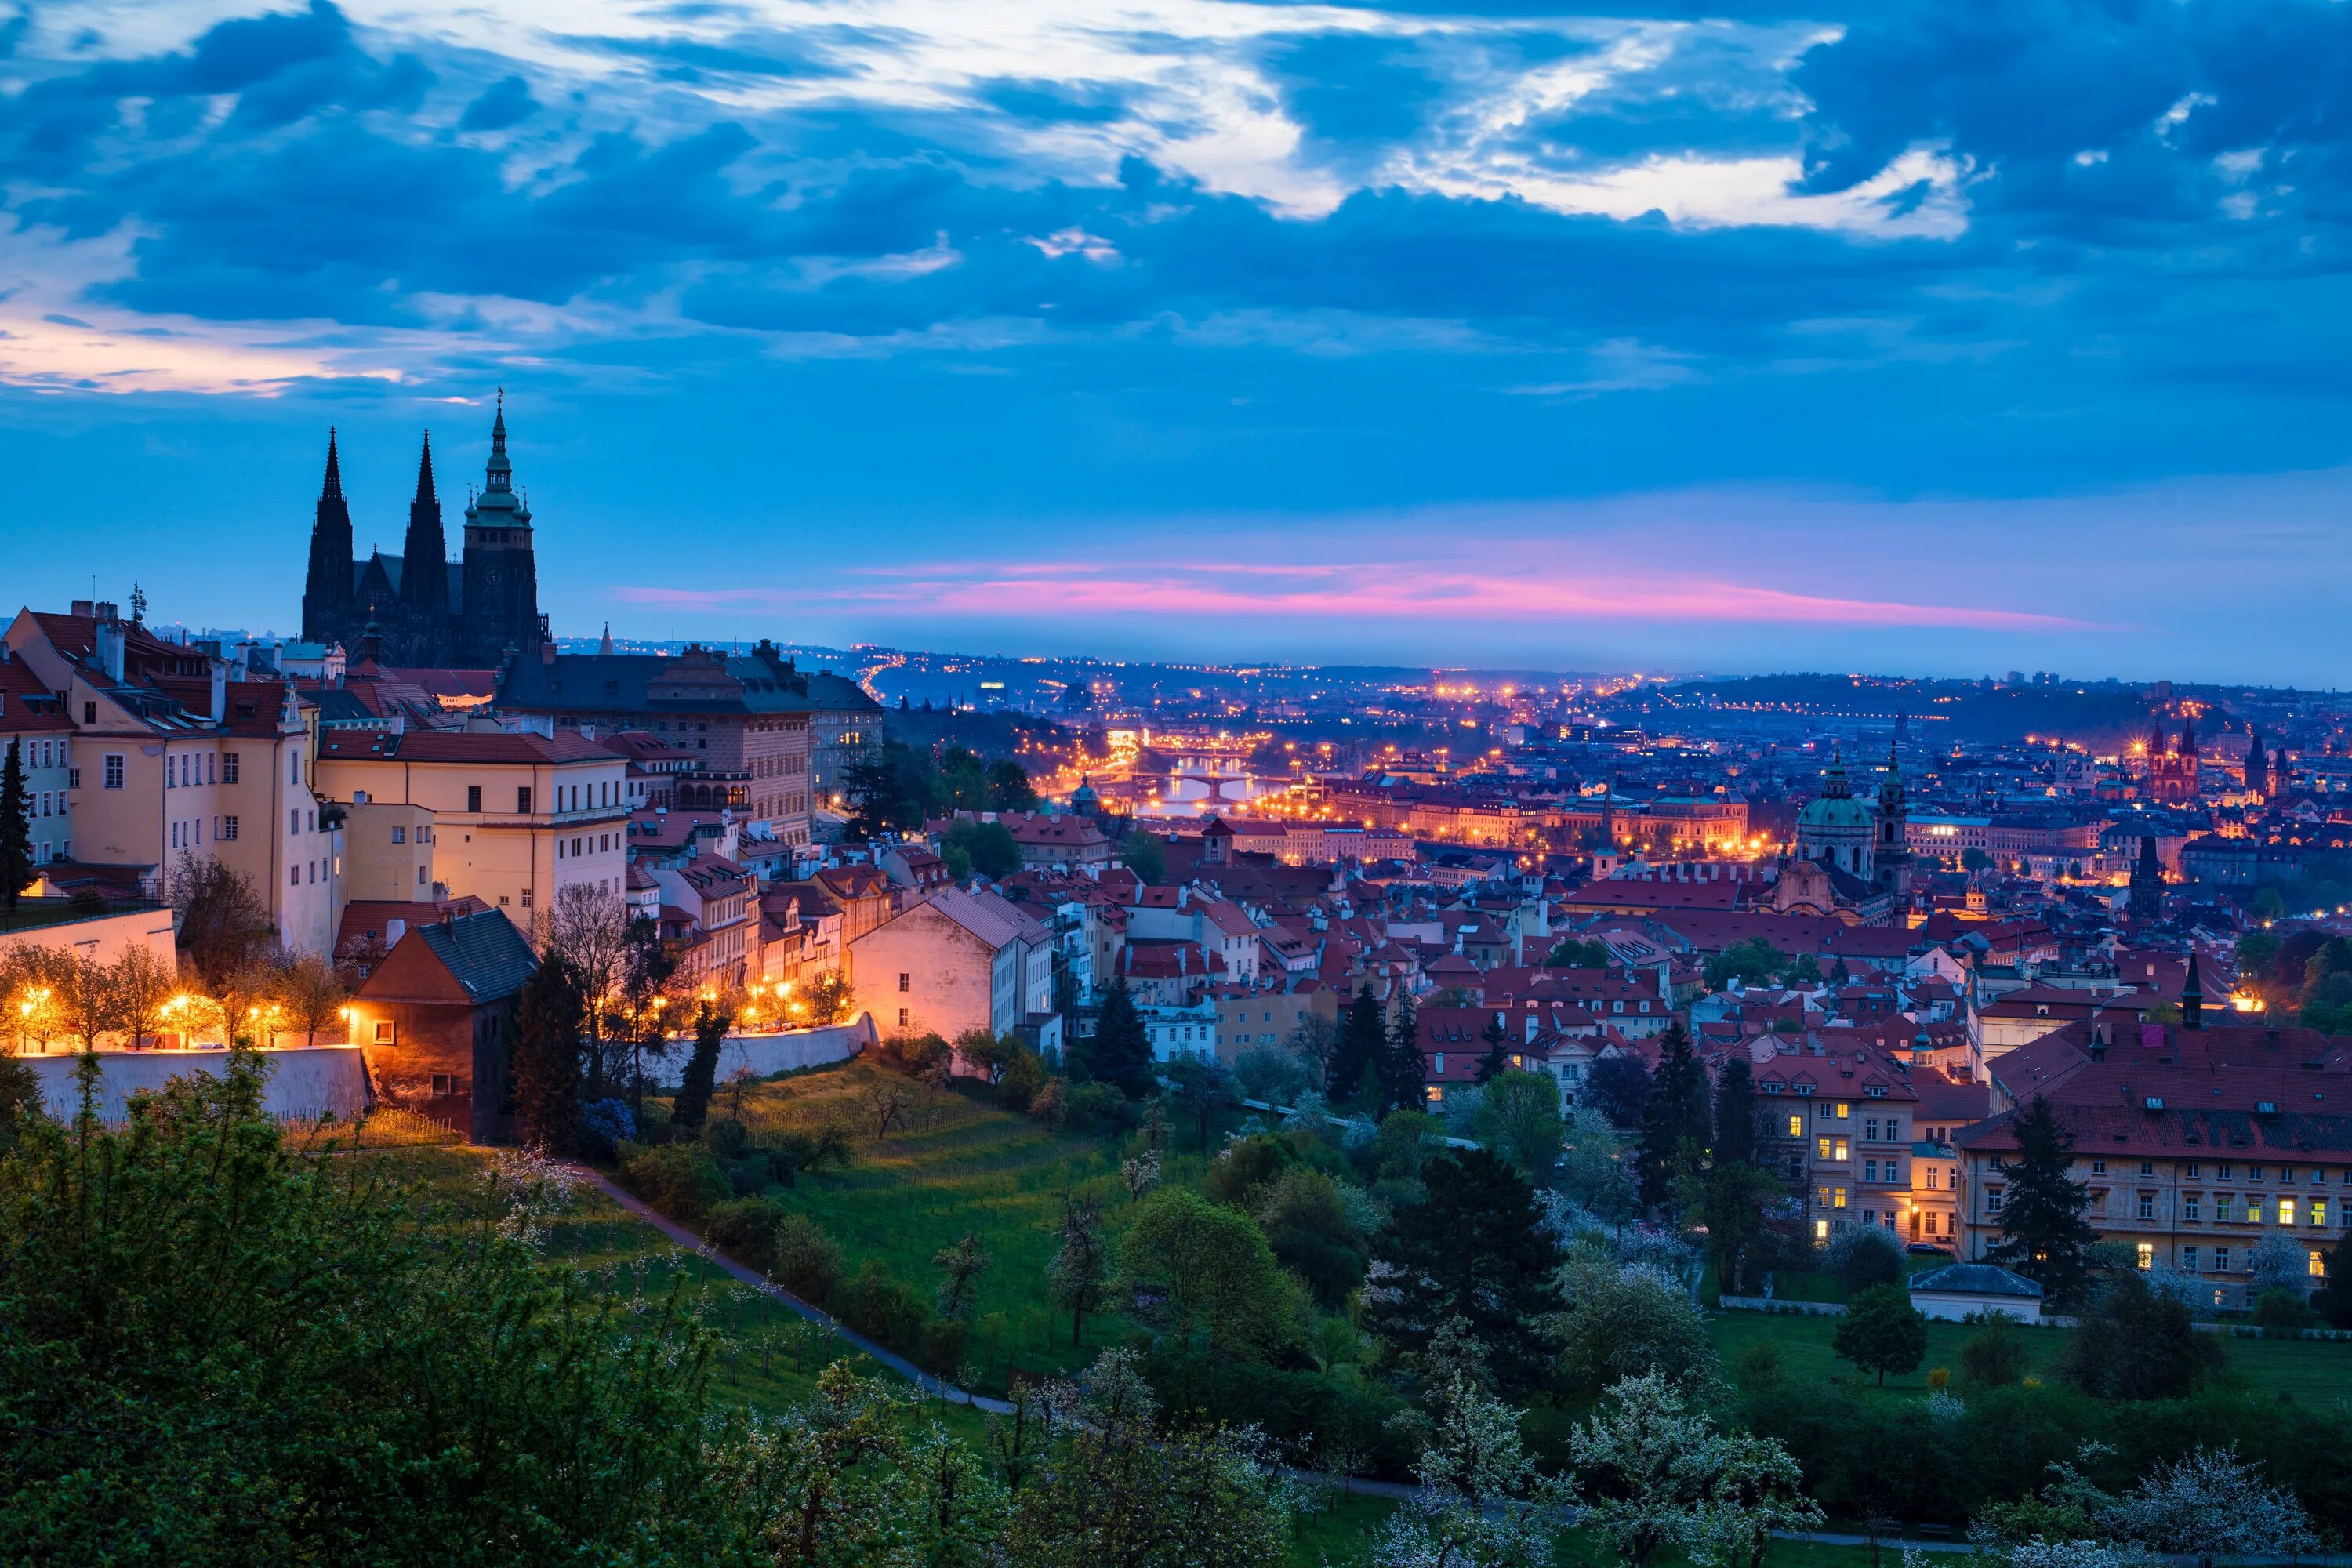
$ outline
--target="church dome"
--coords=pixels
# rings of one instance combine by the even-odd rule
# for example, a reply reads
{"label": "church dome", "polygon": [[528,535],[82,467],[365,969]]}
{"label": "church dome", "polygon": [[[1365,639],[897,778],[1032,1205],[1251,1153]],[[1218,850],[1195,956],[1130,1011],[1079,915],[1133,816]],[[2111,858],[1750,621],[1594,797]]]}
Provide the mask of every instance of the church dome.
{"label": "church dome", "polygon": [[1800,835],[1858,830],[1867,835],[1873,826],[1873,813],[1868,805],[1849,795],[1832,795],[1824,794],[1809,802],[1801,811],[1799,820]]}

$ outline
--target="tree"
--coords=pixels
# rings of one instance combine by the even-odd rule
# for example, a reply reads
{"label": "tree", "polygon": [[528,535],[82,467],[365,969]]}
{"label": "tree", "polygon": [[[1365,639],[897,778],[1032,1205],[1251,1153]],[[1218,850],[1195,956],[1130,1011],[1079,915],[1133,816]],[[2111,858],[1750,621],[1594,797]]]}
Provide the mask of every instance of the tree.
{"label": "tree", "polygon": [[903,742],[892,738],[849,765],[844,778],[844,789],[854,810],[843,831],[853,841],[868,841],[919,827],[931,805],[929,760]]}
{"label": "tree", "polygon": [[33,880],[35,870],[29,820],[31,804],[20,737],[10,737],[5,760],[0,762],[0,896],[10,912],[16,910],[23,889]]}
{"label": "tree", "polygon": [[1551,1279],[1556,1257],[1543,1232],[1529,1184],[1514,1169],[1483,1150],[1457,1150],[1428,1160],[1421,1169],[1428,1197],[1398,1212],[1384,1258],[1366,1292],[1370,1323],[1402,1353],[1421,1352],[1444,1322],[1458,1316],[1489,1350],[1498,1384],[1507,1395],[1535,1386],[1540,1378],[1542,1356],[1537,1342],[1537,1321],[1556,1304]]}
{"label": "tree", "polygon": [[1758,1152],[1759,1112],[1749,1062],[1742,1056],[1736,1056],[1724,1063],[1718,1074],[1714,1097],[1711,1155],[1717,1163],[1753,1162]]}
{"label": "tree", "polygon": [[1158,837],[1143,830],[1130,830],[1120,838],[1118,847],[1121,862],[1147,885],[1158,885],[1165,875],[1164,846]]}
{"label": "tree", "polygon": [[48,957],[45,979],[67,1036],[79,1040],[84,1053],[96,1051],[100,1035],[117,1031],[121,1026],[122,1010],[111,967],[79,950],[53,952]]}
{"label": "tree", "polygon": [[1289,1107],[1297,1096],[1321,1081],[1321,1076],[1293,1052],[1277,1047],[1261,1047],[1240,1051],[1235,1058],[1232,1068],[1235,1089],[1244,1098],[1275,1107]]}
{"label": "tree", "polygon": [[2247,1260],[2252,1279],[2252,1289],[2256,1295],[2273,1290],[2284,1290],[2300,1298],[2312,1283],[2305,1246],[2287,1235],[2273,1234],[2263,1237],[2249,1249]]}
{"label": "tree", "polygon": [[1556,1291],[1563,1308],[1544,1321],[1544,1333],[1558,1348],[1558,1366],[1569,1392],[1590,1397],[1624,1379],[1656,1373],[1693,1397],[1702,1397],[1718,1384],[1720,1366],[1702,1312],[1681,1282],[1651,1265],[1622,1265],[1591,1247],[1576,1246],[1556,1276]]}
{"label": "tree", "polygon": [[320,956],[280,952],[270,963],[270,993],[281,1013],[285,1029],[303,1033],[306,1046],[314,1046],[320,1030],[333,1028],[341,1020],[346,995],[340,975],[327,960]]}
{"label": "tree", "polygon": [[173,1080],[128,1126],[29,1124],[0,1162],[0,1232],[11,1238],[11,1285],[0,1297],[0,1344],[51,1351],[0,1358],[0,1407],[7,1410],[9,1464],[0,1477],[0,1559],[28,1563],[367,1563],[394,1538],[446,1556],[460,1543],[499,1543],[472,1555],[517,1560],[739,1561],[751,1554],[732,1497],[707,1478],[747,1469],[750,1422],[710,1400],[710,1342],[684,1299],[656,1292],[636,1302],[595,1294],[586,1274],[545,1266],[523,1238],[545,1190],[495,1171],[451,1208],[389,1175],[380,1162],[315,1158],[289,1148],[262,1104],[264,1066],[249,1053],[231,1053],[218,1072]]}
{"label": "tree", "polygon": [[802,986],[796,1017],[813,1026],[824,1026],[845,1021],[853,1010],[855,1003],[855,985],[844,972],[835,969],[820,973]]}
{"label": "tree", "polygon": [[[963,817],[952,824],[942,837],[942,853],[959,881],[975,872],[994,880],[1008,877],[1021,868],[1020,849],[1011,832],[1003,824]],[[961,870],[954,870],[961,859]]]}
{"label": "tree", "polygon": [[1980,847],[1970,847],[1963,849],[1961,856],[1962,868],[1969,872],[1981,872],[1991,868],[1993,861],[1990,854]]}
{"label": "tree", "polygon": [[1238,1105],[1233,1073],[1212,1057],[1187,1054],[1170,1061],[1164,1071],[1171,1087],[1169,1095],[1176,1109],[1195,1123],[1198,1147],[1205,1153],[1209,1145],[1210,1121],[1218,1110]]}
{"label": "tree", "polygon": [[2099,1290],[2089,1311],[2080,1316],[2062,1368],[2067,1379],[2095,1396],[2105,1399],[2141,1401],[2174,1398],[2194,1392],[2221,1364],[2224,1354],[2213,1336],[2197,1332],[2189,1309],[2176,1298],[2151,1290],[2134,1269],[2112,1273]]}
{"label": "tree", "polygon": [[1995,1161],[1995,1168],[2006,1184],[2000,1215],[2002,1237],[1986,1255],[1990,1261],[2011,1267],[2042,1285],[2046,1299],[2062,1305],[2077,1300],[2089,1286],[2088,1255],[2097,1235],[2083,1216],[2090,1200],[2088,1186],[2072,1180],[2074,1137],[2047,1100],[2038,1093],[2010,1125],[2019,1151],[2016,1161]]}
{"label": "tree", "polygon": [[568,1152],[576,1142],[583,1042],[586,1005],[579,973],[563,954],[551,947],[521,990],[518,1001],[510,1073],[519,1134],[526,1143],[558,1152]]}
{"label": "tree", "polygon": [[1563,1152],[1559,1170],[1558,1184],[1561,1194],[1607,1224],[1619,1225],[1636,1216],[1637,1197],[1625,1171],[1622,1140],[1616,1128],[1600,1111],[1581,1106],[1572,1113],[1563,1132]]}
{"label": "tree", "polygon": [[1071,1314],[1073,1349],[1078,1345],[1085,1317],[1101,1310],[1107,1299],[1109,1280],[1108,1250],[1102,1237],[1099,1209],[1073,1191],[1065,1193],[1063,1214],[1056,1230],[1061,1242],[1048,1267],[1050,1293],[1055,1307]]}
{"label": "tree", "polygon": [[1307,1283],[1320,1303],[1330,1310],[1341,1309],[1364,1279],[1364,1238],[1338,1183],[1323,1171],[1294,1163],[1281,1170],[1261,1191],[1253,1208],[1261,1229],[1278,1261]]}
{"label": "tree", "polygon": [[1833,1337],[1833,1352],[1866,1373],[1874,1373],[1881,1387],[1888,1372],[1907,1373],[1916,1368],[1927,1352],[1926,1319],[1910,1303],[1906,1289],[1896,1283],[1867,1289],[1847,1303],[1847,1311],[1838,1319]]}
{"label": "tree", "polygon": [[1420,1110],[1428,1104],[1427,1081],[1428,1064],[1420,1044],[1416,1013],[1409,995],[1402,999],[1381,1062],[1383,1109]]}
{"label": "tree", "polygon": [[1547,956],[1544,966],[1555,968],[1604,969],[1612,966],[1614,959],[1606,945],[1596,940],[1568,938],[1556,943]]}
{"label": "tree", "polygon": [[1022,812],[1036,810],[1042,803],[1026,770],[1015,760],[1003,759],[990,764],[987,770],[989,809],[1000,812]]}
{"label": "tree", "polygon": [[2320,1540],[2309,1516],[2292,1490],[2267,1486],[2260,1466],[2239,1458],[2233,1446],[2219,1449],[2201,1447],[2173,1461],[2158,1463],[2130,1493],[2116,1500],[2102,1516],[2101,1522],[2126,1539],[2153,1552],[2196,1556],[2207,1562],[2219,1555],[2288,1555],[2318,1549]]}
{"label": "tree", "polygon": [[1572,1431],[1570,1447],[1579,1503],[1579,1523],[1610,1543],[1626,1568],[1644,1568],[1661,1550],[1697,1543],[1706,1521],[1706,1508],[1718,1480],[1717,1436],[1704,1415],[1693,1410],[1664,1373],[1653,1373],[1610,1386],[1594,1412]]}
{"label": "tree", "polygon": [[1707,1253],[1716,1264],[1719,1289],[1737,1294],[1745,1284],[1748,1249],[1763,1233],[1765,1208],[1788,1195],[1775,1173],[1761,1165],[1717,1157],[1711,1159],[1702,1171],[1690,1173],[1677,1186],[1677,1202],[1706,1227]]}
{"label": "tree", "polygon": [[629,1027],[621,1014],[627,1005],[633,958],[644,935],[634,931],[627,905],[621,892],[580,881],[559,886],[538,936],[542,954],[559,956],[568,964],[583,1002],[586,1055],[583,1064],[587,1100],[605,1099],[610,1082],[620,1077],[620,1061],[610,1053],[616,1022],[625,1038]]}
{"label": "tree", "polygon": [[677,963],[661,940],[656,921],[641,916],[628,922],[621,984],[621,1005],[616,1020],[622,1027],[622,1042],[629,1056],[629,1087],[633,1117],[639,1126],[644,1125],[643,1104],[646,1056],[667,1057],[672,1044],[667,1015],[674,1000],[670,991]]}
{"label": "tree", "polygon": [[1483,1088],[1510,1068],[1510,1035],[1504,1026],[1501,1013],[1492,1013],[1479,1037],[1486,1047],[1477,1063],[1475,1082]]}
{"label": "tree", "polygon": [[1822,984],[1823,977],[1816,956],[1808,951],[1796,954],[1790,959],[1782,973],[1782,983],[1793,988],[1816,987]]}
{"label": "tree", "polygon": [[1537,1184],[1549,1184],[1559,1161],[1563,1128],[1558,1084],[1547,1075],[1517,1069],[1505,1071],[1485,1088],[1471,1121],[1476,1137]]}
{"label": "tree", "polygon": [[684,1068],[672,1108],[672,1125],[688,1131],[699,1130],[706,1121],[715,1085],[718,1058],[735,1020],[732,1005],[714,998],[698,999],[693,1018],[694,1044]]}
{"label": "tree", "polygon": [[1339,1037],[1336,1021],[1314,1013],[1306,1013],[1287,1043],[1307,1074],[1302,1089],[1310,1087],[1322,1095],[1329,1093]]}
{"label": "tree", "polygon": [[119,1022],[126,1042],[135,1048],[141,1040],[163,1033],[167,1018],[174,1016],[170,1004],[177,989],[177,975],[143,945],[127,946],[110,969],[120,1013]]}
{"label": "tree", "polygon": [[1203,1331],[1212,1347],[1255,1361],[1272,1360],[1297,1340],[1297,1323],[1291,1289],[1262,1232],[1249,1215],[1212,1204],[1190,1188],[1161,1185],[1142,1200],[1120,1247],[1122,1274],[1135,1290],[1161,1297],[1169,1321],[1179,1332]]}
{"label": "tree", "polygon": [[212,857],[184,856],[171,879],[170,897],[174,909],[178,948],[208,991],[217,992],[226,976],[256,964],[275,935],[266,906],[248,880]]}
{"label": "tree", "polygon": [[1372,995],[1369,980],[1362,983],[1339,1023],[1335,1048],[1330,1058],[1328,1091],[1334,1100],[1351,1099],[1363,1087],[1369,1076],[1377,1074],[1385,1042],[1385,1025],[1381,1004]]}
{"label": "tree", "polygon": [[1580,1102],[1594,1108],[1619,1129],[1632,1130],[1641,1127],[1653,1088],[1652,1076],[1642,1058],[1629,1051],[1612,1047],[1603,1051],[1587,1070]]}
{"label": "tree", "polygon": [[2021,1383],[2029,1369],[2030,1358],[2018,1321],[2010,1314],[1997,1311],[1986,1315],[1980,1327],[1960,1344],[1958,1355],[1959,1383],[1968,1390],[1983,1391]]}
{"label": "tree", "polygon": [[1377,1568],[1507,1568],[1550,1562],[1550,1542],[1570,1489],[1564,1481],[1543,1476],[1524,1452],[1520,1433],[1522,1414],[1489,1394],[1465,1358],[1448,1357],[1426,1376],[1427,1430],[1415,1468],[1418,1492],[1391,1515],[1373,1552]]}
{"label": "tree", "polygon": [[1746,985],[1770,984],[1785,969],[1790,960],[1760,937],[1745,938],[1707,957],[1702,964],[1702,979],[1708,992],[1725,991],[1735,979]]}
{"label": "tree", "polygon": [[1637,1172],[1642,1202],[1652,1208],[1665,1203],[1671,1194],[1671,1184],[1679,1168],[1704,1152],[1709,1131],[1710,1110],[1705,1068],[1695,1056],[1687,1030],[1678,1018],[1659,1037],[1660,1058],[1643,1114]]}
{"label": "tree", "polygon": [[1717,1436],[1705,1468],[1712,1474],[1684,1546],[1696,1568],[1762,1568],[1775,1535],[1817,1531],[1825,1521],[1825,1511],[1802,1489],[1803,1468],[1776,1439],[1745,1433],[1731,1433]]}
{"label": "tree", "polygon": [[914,1110],[919,1101],[913,1086],[893,1075],[880,1074],[868,1080],[857,1092],[856,1097],[864,1121],[873,1127],[877,1142],[887,1142],[892,1130]]}
{"label": "tree", "polygon": [[1262,1568],[1285,1560],[1289,1549],[1288,1513],[1277,1470],[1244,1436],[1213,1428],[1160,1426],[1156,1401],[1126,1352],[1108,1352],[1097,1361],[1076,1390],[1056,1393],[1065,1415],[1045,1458],[1014,1496],[1000,1546],[1009,1568]]}
{"label": "tree", "polygon": [[2325,1256],[2326,1283],[2314,1303],[2332,1326],[2340,1329],[2352,1329],[2352,1229],[2341,1236]]}
{"label": "tree", "polygon": [[1123,974],[1105,991],[1084,1065],[1090,1079],[1118,1086],[1130,1100],[1139,1099],[1151,1089],[1153,1056],[1147,1026],[1137,1007]]}
{"label": "tree", "polygon": [[931,1262],[942,1276],[935,1297],[940,1316],[952,1321],[966,1321],[973,1312],[978,1277],[992,1267],[992,1259],[975,1234],[969,1231],[954,1244],[935,1253]]}

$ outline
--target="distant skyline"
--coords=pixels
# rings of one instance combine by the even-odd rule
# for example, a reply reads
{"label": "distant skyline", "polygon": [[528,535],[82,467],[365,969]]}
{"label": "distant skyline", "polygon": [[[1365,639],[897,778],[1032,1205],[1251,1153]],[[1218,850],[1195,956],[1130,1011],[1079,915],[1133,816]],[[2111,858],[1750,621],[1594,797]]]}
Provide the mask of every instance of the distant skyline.
{"label": "distant skyline", "polygon": [[446,499],[481,472],[493,388],[507,386],[517,476],[538,514],[542,603],[559,631],[1168,658],[1737,672],[1803,668],[2352,685],[2352,127],[2339,103],[2352,7],[2316,0],[1808,4],[1633,4],[1597,16],[1499,0],[1400,6],[1156,0],[352,3],[65,0],[12,12],[0,7],[0,521],[10,599],[47,604],[145,584],[159,619],[292,630],[328,426],[338,426],[359,541],[397,551],[420,431],[430,425]]}

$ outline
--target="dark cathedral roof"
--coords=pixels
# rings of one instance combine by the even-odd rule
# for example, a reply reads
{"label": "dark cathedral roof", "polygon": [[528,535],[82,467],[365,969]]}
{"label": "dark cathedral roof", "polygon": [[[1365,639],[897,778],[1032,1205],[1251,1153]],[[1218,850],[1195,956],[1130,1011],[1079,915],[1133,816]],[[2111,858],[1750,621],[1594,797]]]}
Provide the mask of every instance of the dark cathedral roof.
{"label": "dark cathedral roof", "polygon": [[[405,566],[403,556],[377,553],[365,560],[357,560],[352,563],[352,589],[355,595],[360,592],[372,564],[381,564],[392,592],[397,595],[401,590]],[[446,562],[445,566],[447,581],[447,598],[449,610],[453,615],[461,612],[463,607],[463,562]]]}
{"label": "dark cathedral roof", "polygon": [[757,656],[711,654],[698,659],[691,653],[677,657],[629,654],[566,654],[549,658],[519,658],[502,673],[497,701],[501,708],[540,711],[592,711],[666,713],[813,712],[819,705],[808,695],[807,683],[788,665]]}

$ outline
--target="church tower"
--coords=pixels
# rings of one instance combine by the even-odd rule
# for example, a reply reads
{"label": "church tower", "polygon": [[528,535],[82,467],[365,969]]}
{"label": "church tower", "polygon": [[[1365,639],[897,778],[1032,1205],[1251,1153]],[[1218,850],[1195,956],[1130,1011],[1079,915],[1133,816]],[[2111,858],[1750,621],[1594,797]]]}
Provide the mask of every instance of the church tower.
{"label": "church tower", "polygon": [[448,574],[446,569],[446,549],[433,470],[429,430],[424,437],[415,491],[410,504],[408,524],[404,541],[402,596],[415,617],[437,623],[448,611]]}
{"label": "church tower", "polygon": [[1891,740],[1878,794],[1877,835],[1874,871],[1876,883],[1901,900],[1906,892],[1909,852],[1907,846],[1907,805],[1895,742]]}
{"label": "church tower", "polygon": [[2248,748],[2243,766],[2242,782],[2246,791],[2260,799],[2266,798],[2270,793],[2269,764],[2258,734],[2250,722]]}
{"label": "church tower", "polygon": [[500,391],[483,489],[467,510],[463,557],[463,596],[460,643],[454,655],[463,662],[474,666],[498,665],[506,648],[534,648],[541,640],[531,514],[513,485]]}
{"label": "church tower", "polygon": [[2136,926],[2151,925],[2159,919],[2164,890],[2164,875],[2158,857],[2156,838],[2153,835],[2142,837],[2139,858],[2129,880],[2128,904],[2129,921]]}
{"label": "church tower", "polygon": [[331,429],[322,488],[315,507],[301,615],[301,640],[331,645],[339,639],[352,595],[354,572],[352,521],[341,486],[335,431]]}

